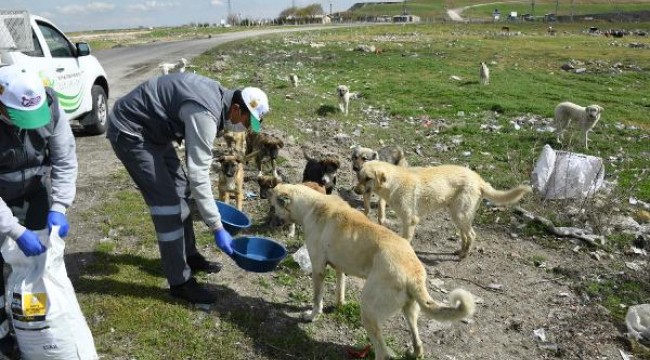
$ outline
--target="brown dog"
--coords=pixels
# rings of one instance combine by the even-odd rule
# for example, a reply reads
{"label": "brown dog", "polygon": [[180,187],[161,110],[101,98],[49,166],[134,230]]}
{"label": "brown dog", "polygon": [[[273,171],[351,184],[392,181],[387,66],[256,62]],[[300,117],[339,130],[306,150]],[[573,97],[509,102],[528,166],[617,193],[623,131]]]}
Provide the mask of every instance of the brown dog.
{"label": "brown dog", "polygon": [[232,154],[228,155],[223,155],[215,160],[221,164],[218,181],[219,200],[228,203],[232,194],[236,200],[236,207],[241,211],[243,208],[244,193],[243,188],[244,179],[243,160],[241,156],[237,154]]}
{"label": "brown dog", "polygon": [[427,289],[427,272],[408,242],[383,226],[374,223],[338,196],[323,195],[303,185],[279,184],[272,192],[271,202],[277,216],[286,221],[294,222],[302,226],[305,232],[305,243],[312,265],[313,309],[303,314],[306,319],[314,321],[322,314],[324,282],[327,264],[335,269],[337,277],[337,301],[340,306],[345,303],[345,274],[366,279],[360,298],[362,323],[374,347],[376,360],[388,360],[391,355],[381,331],[383,323],[401,310],[406,318],[412,337],[414,357],[422,357],[423,347],[418,332],[417,320],[421,309],[427,317],[442,321],[453,321],[469,317],[475,310],[474,297],[468,292],[459,288],[449,294],[449,305],[439,303],[430,296]]}
{"label": "brown dog", "polygon": [[[257,181],[260,188],[260,198],[265,199],[270,198],[271,192],[275,187],[283,182],[280,177],[265,175],[261,175],[263,176],[258,176]],[[326,194],[326,188],[315,182],[308,181],[301,184],[323,194]],[[289,223],[289,231],[287,236],[292,238],[295,237],[295,223]],[[273,208],[269,217],[269,218],[273,219]]]}
{"label": "brown dog", "polygon": [[325,188],[327,194],[331,194],[336,187],[337,172],[340,167],[340,162],[335,155],[326,155],[318,157],[311,157],[306,151],[302,151],[307,163],[304,168],[302,182],[313,182],[317,183]]}
{"label": "brown dog", "polygon": [[354,189],[357,195],[372,191],[385,200],[400,216],[402,223],[402,236],[411,242],[420,218],[440,208],[447,208],[454,223],[459,230],[463,248],[456,253],[462,258],[468,255],[476,235],[471,225],[481,198],[486,198],[498,205],[511,205],[533,190],[529,186],[521,185],[507,191],[496,190],[477,173],[466,167],[453,165],[445,165],[430,167],[403,168],[385,162],[373,160],[365,163],[358,174],[358,184]]}
{"label": "brown dog", "polygon": [[242,156],[244,156],[246,152],[246,138],[247,136],[245,131],[238,131],[236,132],[226,132],[223,136],[226,143],[227,147],[230,152],[234,152]]}
{"label": "brown dog", "polygon": [[[353,171],[358,174],[363,165],[368,161],[375,160],[379,160],[403,167],[408,167],[408,163],[402,148],[398,146],[386,146],[377,151],[364,147],[358,146],[353,148],[351,158]],[[385,212],[386,204],[385,200],[380,197],[378,203],[378,223],[383,225],[386,220]],[[371,193],[364,192],[363,196],[364,206],[364,212],[368,217],[370,210],[370,203]]]}
{"label": "brown dog", "polygon": [[247,161],[252,158],[255,158],[256,164],[258,171],[258,176],[262,174],[262,165],[263,161],[269,159],[271,163],[272,170],[274,175],[277,175],[276,168],[276,162],[280,149],[284,147],[284,144],[282,140],[273,135],[265,133],[256,133],[251,131],[247,133],[246,140],[246,157]]}

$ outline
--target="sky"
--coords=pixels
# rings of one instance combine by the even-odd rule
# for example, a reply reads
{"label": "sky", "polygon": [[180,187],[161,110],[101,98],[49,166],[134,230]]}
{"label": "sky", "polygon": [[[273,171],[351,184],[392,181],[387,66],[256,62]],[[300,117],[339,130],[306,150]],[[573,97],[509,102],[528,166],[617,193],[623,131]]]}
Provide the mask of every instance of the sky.
{"label": "sky", "polygon": [[[27,10],[32,13],[49,19],[63,31],[77,31],[111,29],[132,28],[143,26],[176,26],[192,23],[218,23],[228,15],[228,0],[92,0],[88,1],[72,0],[0,0],[0,10]],[[282,10],[292,6],[302,7],[316,3],[321,4],[325,12],[329,12],[331,6],[333,12],[348,10],[356,2],[368,2],[364,0],[230,0],[231,7],[234,14],[241,14],[242,18],[259,19],[276,17]]]}

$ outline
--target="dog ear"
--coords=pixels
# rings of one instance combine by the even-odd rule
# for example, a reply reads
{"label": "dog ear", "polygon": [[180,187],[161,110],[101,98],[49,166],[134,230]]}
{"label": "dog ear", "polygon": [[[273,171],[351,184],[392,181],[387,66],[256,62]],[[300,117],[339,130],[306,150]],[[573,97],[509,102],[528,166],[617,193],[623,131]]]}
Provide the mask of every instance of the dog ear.
{"label": "dog ear", "polygon": [[382,185],[386,180],[386,176],[384,172],[380,170],[376,170],[375,175],[375,181],[377,185]]}
{"label": "dog ear", "polygon": [[379,157],[379,155],[377,151],[374,151],[372,154],[372,156],[370,160],[377,160]]}
{"label": "dog ear", "polygon": [[277,201],[277,202],[280,207],[285,208],[291,203],[291,200],[288,194],[282,194],[276,197]]}

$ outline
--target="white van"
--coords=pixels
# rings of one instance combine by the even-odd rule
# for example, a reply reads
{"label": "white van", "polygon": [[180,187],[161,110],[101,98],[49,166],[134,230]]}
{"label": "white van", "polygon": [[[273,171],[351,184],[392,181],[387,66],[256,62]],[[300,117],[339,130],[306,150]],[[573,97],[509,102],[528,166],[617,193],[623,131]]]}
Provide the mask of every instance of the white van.
{"label": "white van", "polygon": [[30,14],[24,11],[0,10],[0,66],[15,64],[20,64],[36,71],[43,80],[45,85],[53,88],[75,131],[81,131],[93,135],[103,134],[106,130],[108,89],[107,75],[98,60],[90,54],[90,46],[84,42],[73,43],[51,22],[44,18]]}

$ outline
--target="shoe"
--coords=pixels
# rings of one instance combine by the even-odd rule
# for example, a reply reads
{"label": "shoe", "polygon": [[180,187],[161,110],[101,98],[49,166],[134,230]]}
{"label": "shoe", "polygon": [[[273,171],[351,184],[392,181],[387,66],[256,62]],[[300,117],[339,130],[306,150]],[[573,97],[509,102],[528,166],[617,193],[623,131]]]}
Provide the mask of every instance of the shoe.
{"label": "shoe", "polygon": [[198,304],[212,304],[217,301],[215,295],[210,292],[206,289],[197,283],[196,279],[190,278],[188,281],[180,285],[170,286],[170,290],[171,296],[185,300],[191,303]]}
{"label": "shoe", "polygon": [[222,270],[223,265],[218,262],[212,262],[205,259],[199,252],[195,254],[187,257],[187,263],[190,268],[192,272],[197,273],[195,272],[217,273]]}

